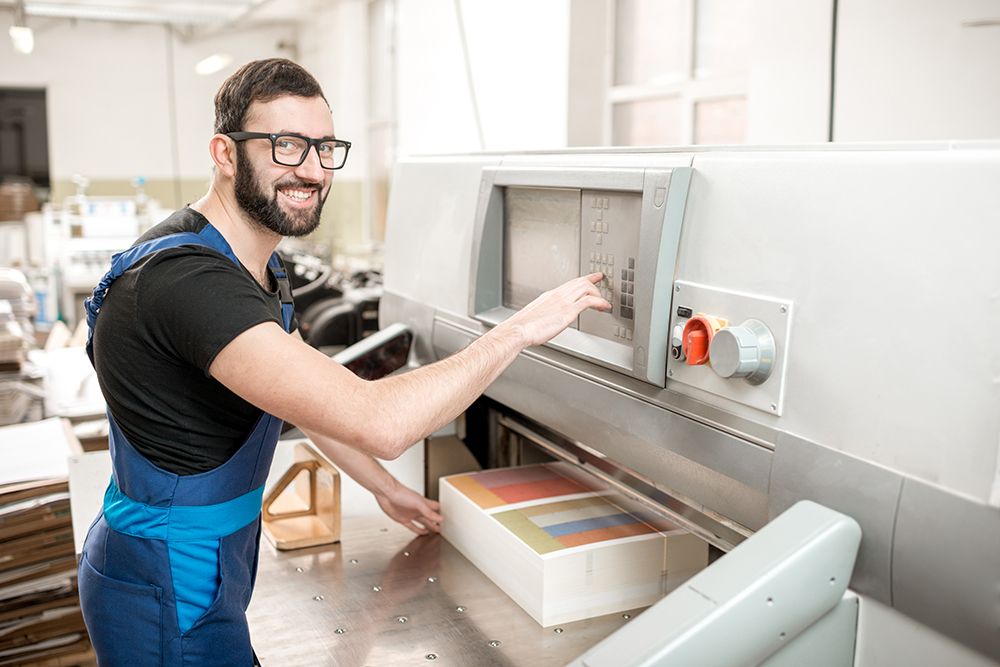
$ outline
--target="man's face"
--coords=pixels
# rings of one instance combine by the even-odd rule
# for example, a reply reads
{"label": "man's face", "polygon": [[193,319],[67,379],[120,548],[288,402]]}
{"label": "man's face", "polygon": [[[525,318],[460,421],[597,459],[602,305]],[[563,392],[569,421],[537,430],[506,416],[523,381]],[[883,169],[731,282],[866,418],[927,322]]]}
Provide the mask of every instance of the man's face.
{"label": "man's face", "polygon": [[[238,142],[234,191],[237,202],[250,218],[264,228],[283,236],[303,236],[309,234],[318,226],[323,204],[328,196],[333,176],[333,171],[322,169],[315,148],[311,148],[306,160],[296,168],[276,164],[272,158],[271,145],[268,139],[251,139],[244,142]],[[275,133],[289,133],[316,138],[333,138],[334,132],[330,111],[322,98],[305,98],[286,96],[270,102],[251,104],[245,131]]]}

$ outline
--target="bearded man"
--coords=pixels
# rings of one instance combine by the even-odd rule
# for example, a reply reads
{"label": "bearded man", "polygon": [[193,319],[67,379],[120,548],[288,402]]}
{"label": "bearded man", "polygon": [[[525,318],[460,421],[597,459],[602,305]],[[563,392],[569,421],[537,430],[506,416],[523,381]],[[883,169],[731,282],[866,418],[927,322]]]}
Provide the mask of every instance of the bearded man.
{"label": "bearded man", "polygon": [[87,345],[108,405],[113,478],[83,548],[79,577],[81,604],[100,667],[256,665],[245,616],[256,572],[263,487],[283,420],[296,424],[338,467],[371,491],[387,514],[420,535],[439,530],[438,505],[401,485],[375,459],[393,459],[459,415],[527,347],[548,341],[588,307],[609,308],[594,285],[602,275],[583,276],[549,292],[454,356],[405,374],[367,383],[302,341],[292,315],[291,289],[274,249],[282,237],[307,235],[316,228],[335,172],[344,165],[351,143],[336,138],[329,105],[314,77],[290,60],[272,59],[248,63],[226,81],[215,98],[216,132],[208,144],[215,170],[208,194],[154,227],[117,258],[87,304],[91,338]]}

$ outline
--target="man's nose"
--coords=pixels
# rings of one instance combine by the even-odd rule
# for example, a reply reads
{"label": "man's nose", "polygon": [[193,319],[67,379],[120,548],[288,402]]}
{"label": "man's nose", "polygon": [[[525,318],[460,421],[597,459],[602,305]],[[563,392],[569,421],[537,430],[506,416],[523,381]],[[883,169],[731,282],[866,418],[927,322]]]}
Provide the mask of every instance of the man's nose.
{"label": "man's nose", "polygon": [[314,146],[309,149],[305,159],[295,170],[297,176],[310,182],[321,183],[325,181],[325,172],[320,163],[319,155]]}

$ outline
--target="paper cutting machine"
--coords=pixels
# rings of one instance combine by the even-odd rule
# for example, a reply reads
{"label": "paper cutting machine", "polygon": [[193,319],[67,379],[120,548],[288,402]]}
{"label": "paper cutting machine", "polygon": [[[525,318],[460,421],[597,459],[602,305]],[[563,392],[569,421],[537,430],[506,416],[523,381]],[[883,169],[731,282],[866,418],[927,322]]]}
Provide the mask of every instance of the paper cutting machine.
{"label": "paper cutting machine", "polygon": [[[988,665],[1000,660],[1000,260],[1000,142],[689,150],[625,149],[416,158],[398,164],[389,205],[381,324],[402,323],[415,335],[411,363],[425,364],[457,351],[540,293],[577,275],[601,270],[610,313],[588,312],[549,344],[524,352],[485,394],[497,405],[492,446],[501,449],[523,437],[665,509],[727,555],[573,663],[593,667],[616,664]],[[818,592],[821,584],[842,587],[832,596]]]}

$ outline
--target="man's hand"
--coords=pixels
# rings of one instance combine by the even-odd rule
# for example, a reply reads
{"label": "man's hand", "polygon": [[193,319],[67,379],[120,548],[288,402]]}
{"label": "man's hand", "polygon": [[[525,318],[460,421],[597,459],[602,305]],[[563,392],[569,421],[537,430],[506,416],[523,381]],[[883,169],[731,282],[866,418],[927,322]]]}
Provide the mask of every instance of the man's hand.
{"label": "man's hand", "polygon": [[519,331],[524,347],[539,345],[546,342],[566,328],[587,308],[594,308],[604,312],[612,307],[602,296],[595,285],[604,275],[600,273],[594,273],[570,281],[541,295],[496,328],[511,328]]}
{"label": "man's hand", "polygon": [[387,493],[376,493],[375,497],[383,511],[390,517],[418,535],[425,535],[431,532],[438,533],[440,529],[439,525],[444,518],[438,513],[440,506],[438,502],[425,498],[408,488],[398,483]]}

